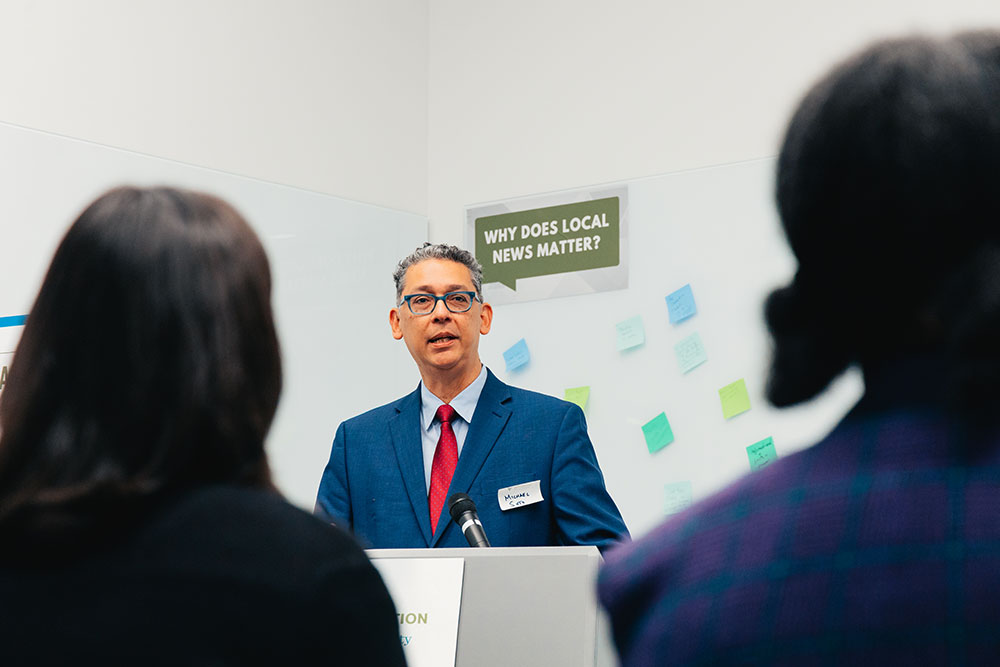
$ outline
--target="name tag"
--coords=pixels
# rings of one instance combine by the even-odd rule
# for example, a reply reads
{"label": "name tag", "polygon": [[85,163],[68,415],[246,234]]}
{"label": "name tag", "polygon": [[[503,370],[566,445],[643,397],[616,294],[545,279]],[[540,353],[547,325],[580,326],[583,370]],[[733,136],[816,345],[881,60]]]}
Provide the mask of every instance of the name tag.
{"label": "name tag", "polygon": [[509,487],[498,489],[498,500],[501,511],[505,511],[536,503],[544,500],[540,488],[540,480],[533,481]]}

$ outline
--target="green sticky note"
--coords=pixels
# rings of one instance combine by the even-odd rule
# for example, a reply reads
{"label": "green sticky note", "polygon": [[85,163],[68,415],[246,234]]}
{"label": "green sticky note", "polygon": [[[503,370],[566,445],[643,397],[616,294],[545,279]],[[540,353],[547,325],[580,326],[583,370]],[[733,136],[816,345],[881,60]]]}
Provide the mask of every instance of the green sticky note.
{"label": "green sticky note", "polygon": [[589,399],[590,387],[588,386],[581,386],[583,387],[567,388],[564,392],[564,399],[579,406],[581,409],[585,410]]}
{"label": "green sticky note", "polygon": [[723,387],[718,390],[723,412],[724,419],[729,419],[750,409],[750,402],[744,379],[741,379]]}
{"label": "green sticky note", "polygon": [[703,363],[707,360],[707,355],[699,334],[696,332],[677,343],[674,348],[679,367],[682,373],[687,373]]}
{"label": "green sticky note", "polygon": [[653,453],[663,448],[674,441],[674,437],[670,425],[665,413],[661,413],[641,427],[642,429],[649,453]]}
{"label": "green sticky note", "polygon": [[617,350],[621,351],[642,345],[645,341],[644,329],[641,316],[637,315],[616,324],[616,338]]}
{"label": "green sticky note", "polygon": [[664,486],[664,514],[669,515],[681,512],[692,504],[692,485],[690,481],[682,481],[680,482],[669,483]]}
{"label": "green sticky note", "polygon": [[747,447],[746,449],[748,456],[751,470],[757,470],[768,465],[776,460],[777,456],[772,437],[768,437]]}

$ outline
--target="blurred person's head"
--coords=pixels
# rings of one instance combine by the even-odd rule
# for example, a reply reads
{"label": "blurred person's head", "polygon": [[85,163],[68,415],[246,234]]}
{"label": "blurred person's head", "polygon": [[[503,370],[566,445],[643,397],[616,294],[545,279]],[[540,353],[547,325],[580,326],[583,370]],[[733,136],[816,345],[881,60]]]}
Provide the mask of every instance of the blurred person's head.
{"label": "blurred person's head", "polygon": [[281,363],[270,301],[271,282],[268,261],[259,239],[236,210],[215,196],[177,189],[121,187],[108,192],[91,204],[71,226],[56,252],[24,328],[0,403],[0,519],[40,533],[66,531],[125,506],[142,506],[144,500],[208,484],[222,483],[266,487],[272,486],[263,444],[276,408],[281,387]]}
{"label": "blurred person's head", "polygon": [[779,157],[777,173],[777,201],[782,223],[799,266],[792,283],[771,293],[764,310],[775,345],[767,396],[776,406],[791,405],[815,396],[846,368],[856,364],[868,372],[899,359],[933,357],[945,360],[948,376],[940,378],[951,405],[967,410],[1000,372],[1000,143],[1000,34],[978,33],[947,39],[909,38],[878,43],[839,65],[810,90],[791,119]]}

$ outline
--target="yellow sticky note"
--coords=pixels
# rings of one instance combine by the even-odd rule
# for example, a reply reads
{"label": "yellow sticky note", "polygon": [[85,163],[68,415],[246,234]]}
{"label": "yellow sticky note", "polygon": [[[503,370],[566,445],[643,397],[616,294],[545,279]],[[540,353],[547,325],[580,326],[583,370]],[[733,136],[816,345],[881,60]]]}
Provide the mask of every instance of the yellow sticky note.
{"label": "yellow sticky note", "polygon": [[723,387],[718,390],[723,412],[724,419],[729,419],[750,409],[750,402],[744,379],[739,380]]}
{"label": "yellow sticky note", "polygon": [[586,410],[586,406],[589,400],[590,386],[581,386],[583,387],[568,388],[564,390],[564,400],[578,405],[582,410]]}

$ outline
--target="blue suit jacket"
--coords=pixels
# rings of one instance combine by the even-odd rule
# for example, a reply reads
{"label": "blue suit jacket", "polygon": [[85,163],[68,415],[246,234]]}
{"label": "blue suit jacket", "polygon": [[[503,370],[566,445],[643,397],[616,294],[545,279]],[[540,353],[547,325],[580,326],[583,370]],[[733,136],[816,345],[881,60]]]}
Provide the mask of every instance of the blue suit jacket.
{"label": "blue suit jacket", "polygon": [[[510,387],[488,372],[448,493],[466,492],[477,505],[479,515],[492,546],[594,545],[603,548],[628,535],[623,519],[607,492],[582,413],[577,406],[546,395]],[[398,400],[343,422],[337,430],[329,463],[324,471],[317,499],[316,513],[347,529],[374,548],[467,547],[467,541],[445,510],[432,537],[420,436],[420,388]],[[501,512],[497,496],[497,489],[538,480],[544,501]]]}

